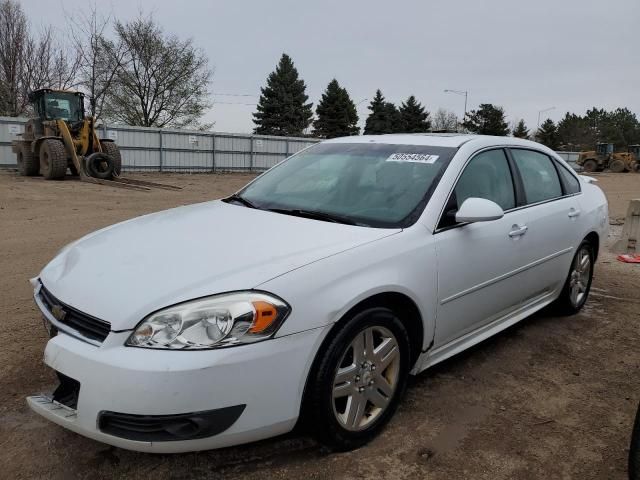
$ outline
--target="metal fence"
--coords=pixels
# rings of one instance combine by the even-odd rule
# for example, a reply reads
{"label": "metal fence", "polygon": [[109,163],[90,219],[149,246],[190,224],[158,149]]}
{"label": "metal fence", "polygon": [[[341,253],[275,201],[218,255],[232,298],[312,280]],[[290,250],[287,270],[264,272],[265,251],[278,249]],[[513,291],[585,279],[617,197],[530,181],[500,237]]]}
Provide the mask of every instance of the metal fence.
{"label": "metal fence", "polygon": [[[99,138],[111,138],[117,143],[122,153],[124,171],[206,172],[225,171],[265,171],[290,155],[319,141],[311,138],[281,137],[256,135],[123,126],[111,126],[103,125],[98,128]],[[25,118],[0,117],[0,167],[15,167],[17,158],[11,149],[11,141],[24,130]]]}
{"label": "metal fence", "polygon": [[[114,139],[122,152],[124,171],[169,171],[200,172],[231,171],[265,171],[290,155],[319,141],[312,138],[282,137],[227,133],[103,125],[98,130],[100,137]],[[0,117],[0,167],[16,167],[16,157],[11,148],[11,142],[24,128],[26,118]],[[578,157],[579,152],[556,152],[576,170],[581,169],[575,163]]]}
{"label": "metal fence", "polygon": [[577,171],[581,171],[582,167],[576,164],[576,162],[581,152],[573,152],[557,151],[556,153],[568,163],[573,169]]}

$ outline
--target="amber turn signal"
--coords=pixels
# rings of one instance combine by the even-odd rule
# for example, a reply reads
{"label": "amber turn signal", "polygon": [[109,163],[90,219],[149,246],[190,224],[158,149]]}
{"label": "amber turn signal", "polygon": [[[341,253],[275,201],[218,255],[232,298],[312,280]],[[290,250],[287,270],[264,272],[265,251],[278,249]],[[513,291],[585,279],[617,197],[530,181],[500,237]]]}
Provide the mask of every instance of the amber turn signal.
{"label": "amber turn signal", "polygon": [[255,309],[255,319],[249,330],[252,333],[260,333],[265,331],[277,318],[277,312],[276,307],[269,303],[264,301],[254,301],[252,303]]}

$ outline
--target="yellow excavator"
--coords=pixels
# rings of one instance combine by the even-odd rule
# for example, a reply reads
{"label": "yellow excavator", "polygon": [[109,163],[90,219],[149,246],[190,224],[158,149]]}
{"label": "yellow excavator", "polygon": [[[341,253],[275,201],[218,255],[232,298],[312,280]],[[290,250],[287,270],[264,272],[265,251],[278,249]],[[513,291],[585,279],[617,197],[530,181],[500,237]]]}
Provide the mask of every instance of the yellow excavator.
{"label": "yellow excavator", "polygon": [[124,178],[120,176],[122,168],[122,160],[119,148],[111,139],[100,139],[96,133],[95,118],[85,116],[84,105],[84,96],[81,92],[50,89],[46,88],[30,92],[29,101],[36,115],[28,120],[21,138],[12,141],[12,150],[16,153],[19,173],[25,176],[41,175],[50,180],[64,179],[68,170],[74,175],[79,175],[82,181],[139,190],[148,190],[153,187],[168,189],[180,189],[176,187],[152,182]]}

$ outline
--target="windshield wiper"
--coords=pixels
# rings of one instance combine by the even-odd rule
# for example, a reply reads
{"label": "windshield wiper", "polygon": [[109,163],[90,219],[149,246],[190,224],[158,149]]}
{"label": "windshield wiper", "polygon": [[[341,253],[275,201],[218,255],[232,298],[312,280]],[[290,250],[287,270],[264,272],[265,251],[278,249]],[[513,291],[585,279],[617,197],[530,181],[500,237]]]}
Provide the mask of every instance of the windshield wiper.
{"label": "windshield wiper", "polygon": [[236,193],[224,199],[225,202],[229,202],[234,201],[239,203],[247,207],[257,209],[258,207],[243,197],[239,195]]}
{"label": "windshield wiper", "polygon": [[339,215],[315,211],[298,209],[272,208],[267,210],[273,212],[306,218],[307,218],[330,222],[351,225],[362,225],[346,217]]}

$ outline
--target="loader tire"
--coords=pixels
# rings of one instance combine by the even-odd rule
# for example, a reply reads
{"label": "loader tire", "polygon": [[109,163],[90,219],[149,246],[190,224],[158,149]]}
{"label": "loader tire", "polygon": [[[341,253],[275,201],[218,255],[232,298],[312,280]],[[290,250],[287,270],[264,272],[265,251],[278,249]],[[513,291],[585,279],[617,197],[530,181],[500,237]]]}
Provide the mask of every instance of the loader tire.
{"label": "loader tire", "polygon": [[85,169],[90,177],[106,180],[113,178],[114,164],[112,157],[102,152],[96,152],[86,157],[85,162]]}
{"label": "loader tire", "polygon": [[67,169],[67,154],[64,145],[61,141],[54,139],[45,139],[40,148],[40,163],[43,176],[49,180],[64,179]]}
{"label": "loader tire", "polygon": [[598,166],[597,162],[593,159],[589,159],[584,162],[583,166],[583,170],[586,172],[593,172],[597,170]]}
{"label": "loader tire", "polygon": [[612,172],[617,173],[621,173],[625,171],[626,170],[626,166],[624,161],[619,159],[615,159],[617,160],[614,160],[610,163],[609,168]]}
{"label": "loader tire", "polygon": [[40,166],[39,159],[35,157],[29,146],[23,144],[20,148],[20,150],[17,154],[17,162],[18,168],[20,175],[25,176],[35,176],[39,174]]}
{"label": "loader tire", "polygon": [[112,158],[114,167],[113,172],[113,176],[119,176],[121,172],[122,160],[120,151],[118,146],[114,142],[108,141],[100,141],[103,152],[110,156]]}

